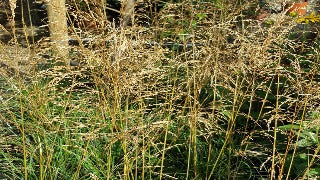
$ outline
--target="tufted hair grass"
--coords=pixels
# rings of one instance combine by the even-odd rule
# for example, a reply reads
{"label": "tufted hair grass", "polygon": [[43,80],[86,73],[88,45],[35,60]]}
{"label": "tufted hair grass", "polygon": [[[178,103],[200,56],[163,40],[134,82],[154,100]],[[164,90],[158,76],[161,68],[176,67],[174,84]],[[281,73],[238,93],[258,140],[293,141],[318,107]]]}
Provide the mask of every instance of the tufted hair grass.
{"label": "tufted hair grass", "polygon": [[[302,40],[295,19],[281,14],[272,17],[272,24],[262,24],[252,19],[256,1],[193,1],[167,2],[158,13],[148,11],[154,6],[143,1],[148,10],[137,5],[136,23],[124,29],[116,27],[116,21],[102,21],[104,14],[96,9],[94,4],[80,4],[72,14],[90,18],[91,25],[85,18],[77,18],[78,27],[69,26],[69,35],[78,42],[79,46],[72,46],[69,55],[71,60],[80,64],[69,69],[59,64],[63,59],[54,56],[46,39],[30,45],[26,56],[18,52],[25,51],[17,42],[15,51],[6,51],[8,45],[1,44],[1,56],[8,59],[1,65],[0,78],[0,168],[0,178],[51,179],[221,179],[291,178],[304,177],[315,178],[318,174],[317,168],[319,145],[318,141],[319,119],[319,59],[317,39]],[[148,27],[139,26],[139,21],[148,13],[152,15]],[[27,57],[22,64],[20,57]]]}

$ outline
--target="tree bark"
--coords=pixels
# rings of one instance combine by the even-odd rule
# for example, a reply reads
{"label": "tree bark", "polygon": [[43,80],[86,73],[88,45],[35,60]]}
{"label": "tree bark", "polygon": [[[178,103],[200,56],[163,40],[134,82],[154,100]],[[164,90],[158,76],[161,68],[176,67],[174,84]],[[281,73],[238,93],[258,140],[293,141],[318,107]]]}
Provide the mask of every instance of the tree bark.
{"label": "tree bark", "polygon": [[66,4],[65,0],[47,0],[47,8],[49,24],[50,37],[53,45],[54,50],[58,56],[60,56],[64,59],[67,66],[69,66],[70,62],[68,58],[68,34],[67,19],[66,14],[67,16]]}
{"label": "tree bark", "polygon": [[122,21],[121,26],[124,28],[130,23],[130,19],[132,24],[134,23],[134,12],[135,0],[125,0],[122,5],[121,11],[121,15]]}

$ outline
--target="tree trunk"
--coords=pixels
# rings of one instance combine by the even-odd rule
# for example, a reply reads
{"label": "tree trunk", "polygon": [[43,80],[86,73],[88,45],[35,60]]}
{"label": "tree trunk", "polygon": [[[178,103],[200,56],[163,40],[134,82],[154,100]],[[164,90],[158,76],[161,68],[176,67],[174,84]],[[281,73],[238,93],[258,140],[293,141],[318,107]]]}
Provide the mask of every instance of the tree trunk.
{"label": "tree trunk", "polygon": [[130,19],[132,24],[134,23],[134,12],[135,0],[126,0],[122,5],[121,11],[121,15],[122,21],[121,25],[124,29],[130,22]]}
{"label": "tree trunk", "polygon": [[65,62],[68,67],[70,64],[70,62],[68,58],[68,37],[67,20],[66,13],[67,15],[65,0],[48,0],[47,3],[47,8],[49,24],[50,37],[53,45],[54,50],[58,56],[60,56],[65,59]]}

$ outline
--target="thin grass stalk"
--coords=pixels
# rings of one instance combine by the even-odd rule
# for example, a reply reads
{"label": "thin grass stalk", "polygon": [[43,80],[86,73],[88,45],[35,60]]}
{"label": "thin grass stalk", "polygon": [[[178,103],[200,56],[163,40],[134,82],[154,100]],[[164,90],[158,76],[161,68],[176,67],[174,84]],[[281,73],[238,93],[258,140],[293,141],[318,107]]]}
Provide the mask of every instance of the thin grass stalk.
{"label": "thin grass stalk", "polygon": [[[189,127],[190,125],[190,135],[189,139],[190,139],[188,154],[188,169],[191,168],[190,167],[191,149],[193,152],[193,160],[194,176],[197,177],[197,153],[196,138],[197,132],[196,134],[197,129],[196,125],[197,109],[197,102],[196,100],[198,99],[197,95],[198,91],[197,91],[195,75],[196,75],[194,71],[193,76],[193,82],[194,86],[193,90],[194,95],[193,108],[193,113],[191,118],[189,122],[190,122]],[[187,172],[188,174],[189,170],[187,171]]]}
{"label": "thin grass stalk", "polygon": [[[265,103],[267,102],[267,98],[269,94],[271,91],[271,87],[273,83],[274,79],[274,77],[272,77],[272,79],[268,88],[265,96],[263,100],[262,101],[262,105],[260,109],[259,114],[256,121],[257,122],[259,121],[261,116],[262,116],[264,107],[265,107]],[[254,129],[256,126],[255,124]]]}
{"label": "thin grass stalk", "polygon": [[[91,140],[91,136],[90,138],[89,136],[86,142],[85,147],[83,149],[82,153],[81,158],[78,165],[74,178],[74,179],[78,179],[80,177],[78,177],[80,173],[80,171],[83,165],[83,163],[86,157],[88,152],[88,148]],[[93,125],[90,129],[90,132],[94,131],[94,127]],[[71,93],[70,94],[71,96]]]}
{"label": "thin grass stalk", "polygon": [[107,160],[107,175],[106,179],[109,180],[111,177],[111,166],[112,152],[112,145],[110,145],[108,149],[109,154]]}
{"label": "thin grass stalk", "polygon": [[[249,105],[249,109],[247,115],[246,123],[245,127],[244,132],[248,132],[247,131],[249,125],[249,123],[251,116],[250,116],[251,114],[252,106],[253,102],[253,98],[255,93],[254,94],[255,90],[255,79],[253,78],[252,82],[252,86],[250,96]],[[244,148],[244,150],[242,150],[242,144],[241,144],[239,152],[240,151],[246,151],[246,150],[248,146],[247,144]],[[240,166],[240,163],[242,162],[240,162],[236,169],[237,169],[236,172],[239,170]],[[245,139],[244,135],[245,136],[244,134],[242,139]],[[240,161],[242,161],[243,157],[242,157]],[[240,110],[240,106],[239,109],[237,110]]]}
{"label": "thin grass stalk", "polygon": [[229,149],[228,160],[228,165],[227,170],[228,174],[228,179],[230,179],[231,173],[230,166],[231,168],[231,157],[232,149],[233,134],[233,130],[235,127],[236,118],[239,110],[240,110],[241,105],[240,104],[237,111],[236,109],[236,105],[238,100],[239,92],[237,91],[240,91],[243,81],[242,82],[240,85],[238,84],[240,77],[238,73],[236,80],[235,90],[234,94],[232,110],[231,117],[231,122],[230,127],[228,124],[228,130],[230,135],[228,140],[229,142],[229,146],[228,151]]}
{"label": "thin grass stalk", "polygon": [[[139,126],[140,126],[144,127],[144,123],[143,119],[144,113],[144,104],[142,95],[142,91],[141,87],[143,87],[143,85],[141,81],[140,80],[139,91],[139,97],[140,101],[139,103],[141,114],[140,112],[139,122]],[[145,170],[145,134],[144,129],[143,127],[141,135],[142,137],[142,150],[141,154],[142,162],[142,166],[141,179],[144,180],[145,178],[145,174],[144,176]],[[136,170],[136,179],[138,178],[137,174],[138,170]],[[138,161],[138,159],[135,160]],[[137,143],[139,143],[138,141]],[[137,152],[136,154],[138,154]],[[140,135],[140,132],[139,133]]]}
{"label": "thin grass stalk", "polygon": [[[313,154],[313,156],[311,160],[308,164],[308,166],[305,171],[303,175],[302,179],[305,179],[308,174],[310,168],[314,163],[316,157],[320,150],[320,143],[319,143]],[[316,70],[318,67],[317,66],[319,62],[319,55],[318,53],[317,60],[314,64],[315,64],[313,68],[314,71],[312,72],[317,72]],[[314,75],[313,73],[311,80],[312,83],[314,76]],[[318,135],[319,129],[318,127],[316,131],[317,131],[316,135],[317,133]]]}
{"label": "thin grass stalk", "polygon": [[[271,175],[270,179],[273,180],[271,179],[275,178],[275,160],[276,152],[277,134],[278,123],[279,109],[279,99],[280,93],[279,95],[280,83],[280,71],[281,70],[277,69],[277,83],[276,96],[276,100],[275,117],[274,131],[273,138],[273,142],[272,159],[271,171]],[[278,68],[280,65],[280,64],[278,64]],[[280,59],[279,62],[280,63]]]}
{"label": "thin grass stalk", "polygon": [[[260,109],[258,117],[256,121],[258,122],[259,121],[262,114],[263,110],[265,106],[266,101],[267,103],[267,98],[269,94],[271,91],[271,86],[273,83],[274,78],[272,78],[271,82],[267,90],[266,95],[265,94],[263,101],[262,99],[262,104]],[[244,151],[247,151],[249,144],[246,144],[245,149],[244,147]],[[257,126],[255,124],[253,129]]]}
{"label": "thin grass stalk", "polygon": [[[24,173],[24,179],[26,180],[28,179],[28,175],[27,160],[27,154],[26,139],[25,130],[24,113],[24,108],[22,100],[23,96],[22,92],[20,92],[19,99],[20,110],[21,120],[21,128],[20,130],[22,134],[22,138],[23,152],[23,157]],[[21,85],[22,85],[20,81],[19,83],[19,89],[22,89]]]}
{"label": "thin grass stalk", "polygon": [[144,180],[145,178],[145,136],[143,132],[142,139],[142,147],[143,145],[142,152],[142,175],[141,179]]}
{"label": "thin grass stalk", "polygon": [[226,147],[229,143],[231,140],[233,127],[235,122],[235,116],[234,118],[235,112],[235,108],[237,100],[238,93],[237,91],[238,87],[239,75],[237,75],[236,83],[235,88],[234,96],[233,101],[233,105],[232,109],[231,118],[228,123],[228,128],[227,128],[225,140],[223,145],[213,166],[209,176],[208,179],[211,179],[211,175],[212,176],[215,169]]}
{"label": "thin grass stalk", "polygon": [[[48,144],[48,142],[44,136],[45,142],[44,142],[48,151],[45,153],[48,154],[46,159],[47,161],[44,172],[46,172],[48,168],[49,173],[51,176],[50,180],[51,178],[51,180],[55,179],[52,177],[54,177],[52,169],[54,168],[51,168],[51,164],[53,159],[54,154],[52,153],[54,153],[51,147],[49,146],[53,144]],[[56,142],[57,136],[58,138],[58,133],[54,135],[53,142]],[[61,128],[60,124],[57,129],[57,132],[60,131],[60,126]],[[44,135],[45,137],[45,132]]]}
{"label": "thin grass stalk", "polygon": [[[213,76],[211,79],[211,84],[213,80],[213,94],[212,111],[212,122],[215,124],[213,125],[217,125],[218,121],[215,116],[215,112],[216,106],[215,107],[216,102],[217,88],[217,59],[219,59],[217,56],[215,59],[214,65]],[[211,157],[211,153],[212,145],[210,142],[209,147],[208,156],[206,170],[206,179],[208,180],[209,166]],[[218,57],[218,53],[216,53],[216,57],[217,55]]]}
{"label": "thin grass stalk", "polygon": [[[282,158],[281,166],[279,172],[278,179],[282,179],[283,178],[284,166],[286,162],[286,159],[290,149],[291,144],[289,143],[292,141],[293,137],[289,136],[287,142],[286,150]],[[292,126],[290,130],[290,133],[294,133],[293,130],[294,132],[293,126],[296,121],[296,113],[292,119],[292,123],[291,124]],[[297,109],[297,108],[299,100],[297,96],[296,103],[295,108],[296,108],[294,112],[298,112],[300,109],[301,108]]]}
{"label": "thin grass stalk", "polygon": [[[291,144],[289,143],[292,141],[293,137],[290,136],[288,139],[287,146],[286,145],[286,150],[282,159],[283,159],[282,162],[279,173],[279,177],[281,180],[283,176],[283,172],[284,166],[286,162],[287,161],[285,161],[290,149]],[[290,130],[290,133],[294,133],[294,131],[293,126],[296,121],[297,115],[299,113],[295,113],[295,114],[291,121],[293,122],[291,124],[292,126]],[[301,108],[298,103],[299,101],[299,97],[296,98],[296,103],[294,112],[298,112],[302,109]],[[289,169],[290,171],[290,168]]]}
{"label": "thin grass stalk", "polygon": [[[173,104],[173,99],[175,94],[176,82],[177,78],[176,78],[174,80],[171,96],[169,93],[169,98],[170,98],[169,102],[168,111],[167,123],[165,129],[165,135],[163,145],[161,160],[161,165],[160,169],[159,178],[161,180],[163,175],[163,168],[165,157],[165,153],[167,144],[167,139],[169,128],[169,126],[171,122],[171,116],[170,114],[172,110]],[[177,77],[178,73],[178,69],[176,72],[176,77]]]}
{"label": "thin grass stalk", "polygon": [[150,151],[151,147],[150,149],[151,145],[150,143],[148,146],[148,165],[149,171],[148,169],[149,173],[149,179],[152,180],[152,175],[151,164],[152,166],[151,161],[151,149]]}
{"label": "thin grass stalk", "polygon": [[211,157],[212,145],[210,142],[208,149],[208,155],[206,169],[206,178],[204,179],[208,180],[208,171]]}
{"label": "thin grass stalk", "polygon": [[87,140],[86,144],[82,152],[81,159],[80,159],[78,164],[77,169],[73,177],[74,180],[79,179],[80,170],[81,170],[84,160],[86,156],[87,149],[90,141],[90,140],[91,139]]}
{"label": "thin grass stalk", "polygon": [[294,145],[294,149],[292,155],[292,156],[289,167],[286,179],[287,180],[289,179],[290,174],[292,167],[293,161],[296,153],[298,142],[300,135],[301,132],[303,128],[303,123],[305,116],[307,108],[308,100],[309,99],[307,95],[304,101],[304,105],[302,115],[300,121],[299,129],[297,135],[296,140]]}
{"label": "thin grass stalk", "polygon": [[[294,158],[297,148],[298,142],[300,135],[300,134],[303,129],[303,124],[307,109],[308,101],[310,96],[309,93],[310,88],[312,88],[312,85],[315,73],[314,75],[313,73],[310,79],[309,85],[309,87],[306,91],[306,96],[303,102],[304,102],[303,110],[300,121],[299,129],[297,133],[296,141],[295,141],[293,154],[290,163],[289,168],[286,179],[287,180],[289,179],[289,177],[293,163]],[[318,66],[317,68],[319,58],[317,58],[317,62],[314,62],[314,65],[311,71],[309,72],[318,72],[317,70]],[[304,177],[307,175],[307,171],[303,174],[303,178]],[[309,166],[309,164],[311,168],[310,162],[308,165],[307,169],[308,171]],[[316,150],[317,152],[319,147],[319,145]]]}
{"label": "thin grass stalk", "polygon": [[[228,179],[231,179],[231,172],[230,167],[232,166],[231,161],[232,149],[234,149],[234,148],[230,146],[232,146],[232,144],[230,144],[229,152],[228,171]],[[236,111],[234,114],[234,122],[236,119],[241,110],[241,108],[245,101],[245,97],[243,97],[240,101],[240,97],[238,98],[240,102]],[[245,82],[245,78],[243,78],[241,84],[237,86],[239,86],[239,92],[243,86],[243,85]],[[246,94],[248,93],[250,88],[251,88],[252,84],[250,85],[248,85],[246,91],[242,94]],[[238,173],[237,172],[240,167],[240,163],[238,167],[237,163],[238,165],[238,161],[236,164],[237,165],[235,169],[234,173]],[[250,113],[251,105],[251,104],[249,106],[249,111]],[[235,128],[235,122],[233,124],[233,128]],[[242,146],[240,146],[240,150],[238,151],[241,151]],[[252,103],[252,99],[251,101],[249,103]],[[248,120],[247,118],[247,122],[248,124]],[[250,115],[248,114],[247,114],[248,116]],[[233,176],[236,177],[236,176],[237,175]],[[253,87],[252,90],[253,92]],[[253,94],[251,97],[252,98]],[[244,132],[246,132],[245,130]]]}
{"label": "thin grass stalk", "polygon": [[[186,180],[187,180],[189,176],[190,166],[191,150],[191,140],[190,138],[192,137],[190,133],[189,138],[190,140],[188,144],[188,159],[186,176]],[[190,81],[189,80],[187,85],[188,89],[187,94],[188,95],[185,101],[184,105],[184,109],[186,108],[188,103],[191,103],[190,97],[189,96],[191,93]],[[187,77],[189,77],[189,68],[187,68]],[[190,132],[191,134],[191,131]]]}
{"label": "thin grass stalk", "polygon": [[[112,153],[112,148],[113,144],[111,143],[108,147],[107,153],[108,151],[107,162],[107,168],[106,179],[108,180],[112,178],[111,169],[111,167],[112,161],[111,161],[113,156]],[[107,111],[110,112],[111,112],[110,108],[108,106],[108,101],[106,95],[105,95],[106,93],[104,89],[99,90],[101,91],[100,96],[101,94],[101,100],[103,105],[106,106],[107,106]],[[106,117],[105,111],[102,107],[101,111],[103,111],[100,113],[104,114],[103,117],[104,117],[104,121],[106,121],[105,117]],[[95,77],[94,81],[98,84],[101,79],[100,79],[97,77]],[[113,128],[111,127],[110,131],[113,132]]]}
{"label": "thin grass stalk", "polygon": [[39,136],[38,135],[39,149],[39,165],[40,169],[39,174],[40,180],[43,180],[44,179],[43,174],[44,176],[43,167],[43,156],[42,147],[41,143],[42,144]]}
{"label": "thin grass stalk", "polygon": [[306,179],[307,174],[308,175],[310,168],[314,163],[315,159],[318,158],[317,156],[320,150],[320,143],[319,143],[314,153],[313,153],[311,161],[308,163],[308,166],[305,171],[302,177],[302,179]]}
{"label": "thin grass stalk", "polygon": [[[197,170],[197,126],[198,108],[198,103],[199,95],[198,93],[201,89],[200,85],[198,85],[196,76],[198,73],[195,69],[193,73],[193,74],[194,94],[194,100],[193,107],[194,111],[193,116],[193,156],[194,175],[196,179],[198,175]],[[195,32],[193,28],[192,27],[192,23],[190,22],[194,21],[194,14],[195,14],[193,5],[191,0],[190,1],[190,6],[191,6],[189,10],[192,12],[192,16],[190,21],[189,28],[193,31],[191,32],[192,36],[192,47],[193,61],[196,61],[195,57],[196,53]]]}
{"label": "thin grass stalk", "polygon": [[128,156],[127,141],[126,137],[124,137],[122,141],[122,146],[124,157],[123,156],[124,160],[123,175],[123,179],[125,180],[129,177],[130,177],[129,175],[130,171],[129,173],[130,162]]}
{"label": "thin grass stalk", "polygon": [[169,122],[171,121],[171,117],[172,116],[168,115],[167,122],[165,130],[165,135],[164,140],[163,144],[164,143],[162,152],[161,163],[160,174],[159,179],[161,180],[163,175],[163,166],[165,157],[165,153],[167,138],[169,127]]}
{"label": "thin grass stalk", "polygon": [[193,110],[194,108],[193,116],[191,120],[191,127],[190,127],[192,131],[191,132],[192,141],[191,141],[193,148],[192,146],[193,152],[193,160],[194,172],[194,176],[197,177],[197,144],[196,146],[197,140],[196,138],[197,134],[197,110],[198,112],[197,108],[198,90],[196,80],[196,72],[193,73],[194,81],[194,95]]}
{"label": "thin grass stalk", "polygon": [[139,151],[139,133],[138,131],[137,137],[135,141],[135,158],[134,156],[135,160],[135,168],[134,177],[132,178],[137,179],[138,179],[138,159],[139,155],[138,157]]}
{"label": "thin grass stalk", "polygon": [[[143,98],[141,92],[141,90],[142,84],[140,80],[139,85],[139,108],[138,127],[143,127]],[[139,145],[139,137],[141,134],[142,138],[142,142],[143,140],[144,133],[143,132],[144,130],[142,129],[142,134],[139,129],[137,133],[136,144],[135,161],[135,179],[138,179],[138,163]],[[144,168],[142,165],[142,170],[144,173]],[[144,180],[144,176],[142,172],[142,176]],[[144,146],[144,145],[143,145],[142,150],[143,152]],[[142,161],[144,161],[143,159]]]}
{"label": "thin grass stalk", "polygon": [[215,169],[218,163],[218,162],[220,159],[225,148],[227,144],[226,140],[229,139],[230,133],[229,135],[229,131],[227,131],[226,134],[225,141],[220,151],[219,152],[218,156],[213,166],[213,168],[212,168],[209,176],[208,179],[211,179],[211,175],[212,176]]}
{"label": "thin grass stalk", "polygon": [[[293,155],[292,156],[289,167],[286,179],[287,180],[289,179],[289,177],[291,170],[294,158],[297,148],[298,142],[300,135],[301,132],[303,128],[303,123],[307,109],[307,106],[309,97],[310,96],[306,95],[304,102],[304,105],[302,115],[300,121],[299,129],[297,135],[294,147]],[[310,82],[310,86],[312,84],[314,76],[314,74],[313,74]],[[306,93],[306,94],[308,93],[308,89]]]}
{"label": "thin grass stalk", "polygon": [[191,150],[191,141],[190,137],[191,139],[191,135],[189,138],[190,142],[188,144],[188,160],[187,169],[186,176],[186,180],[188,180],[190,168],[190,164]]}

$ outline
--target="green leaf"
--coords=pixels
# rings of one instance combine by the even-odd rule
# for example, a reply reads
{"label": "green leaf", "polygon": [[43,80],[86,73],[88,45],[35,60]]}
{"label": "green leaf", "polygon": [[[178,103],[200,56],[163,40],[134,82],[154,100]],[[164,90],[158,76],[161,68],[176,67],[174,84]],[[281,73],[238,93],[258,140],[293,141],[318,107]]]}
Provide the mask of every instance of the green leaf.
{"label": "green leaf", "polygon": [[215,0],[214,4],[215,4],[216,7],[220,9],[224,8],[223,3],[222,4],[221,0]]}
{"label": "green leaf", "polygon": [[308,130],[306,130],[300,133],[300,138],[301,138],[298,142],[298,147],[307,147],[312,146],[316,144],[318,144],[317,135],[314,133]]}
{"label": "green leaf", "polygon": [[307,147],[312,146],[312,143],[306,139],[302,139],[298,141],[297,146],[300,147]]}
{"label": "green leaf", "polygon": [[308,113],[308,114],[312,120],[318,119],[320,116],[320,112],[316,111],[312,111]]}
{"label": "green leaf", "polygon": [[223,113],[222,114],[229,119],[231,119],[231,112],[226,110],[225,110],[221,112]]}
{"label": "green leaf", "polygon": [[320,174],[320,168],[319,167],[317,168],[310,168],[308,172],[308,175],[311,176],[317,176],[315,175],[319,176]]}
{"label": "green leaf", "polygon": [[192,20],[191,24],[192,22],[192,28],[196,29],[197,27],[197,21],[196,20]]}
{"label": "green leaf", "polygon": [[274,21],[270,19],[269,19],[265,21],[264,24],[269,25],[273,25],[274,23]]}
{"label": "green leaf", "polygon": [[173,23],[174,21],[175,20],[171,17],[167,17],[167,21],[170,23]]}
{"label": "green leaf", "polygon": [[292,130],[299,130],[300,129],[300,125],[292,124],[287,125],[279,126],[278,129],[287,131]]}
{"label": "green leaf", "polygon": [[169,37],[173,36],[174,33],[171,31],[165,31],[161,34],[165,37]]}
{"label": "green leaf", "polygon": [[197,17],[199,21],[200,21],[208,16],[204,13],[199,13],[195,15],[197,16]]}
{"label": "green leaf", "polygon": [[289,16],[292,17],[296,17],[298,14],[296,12],[292,11],[293,12],[290,12]]}

